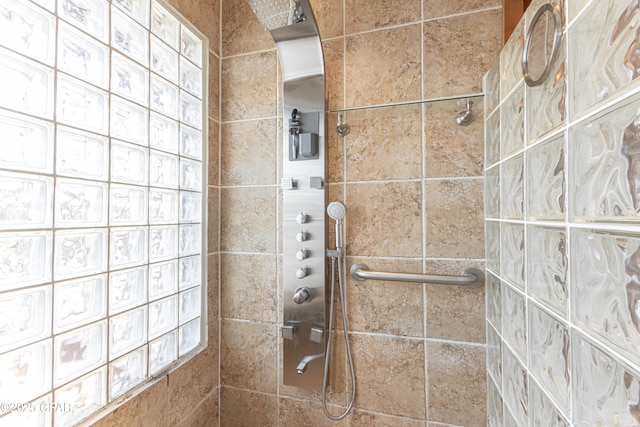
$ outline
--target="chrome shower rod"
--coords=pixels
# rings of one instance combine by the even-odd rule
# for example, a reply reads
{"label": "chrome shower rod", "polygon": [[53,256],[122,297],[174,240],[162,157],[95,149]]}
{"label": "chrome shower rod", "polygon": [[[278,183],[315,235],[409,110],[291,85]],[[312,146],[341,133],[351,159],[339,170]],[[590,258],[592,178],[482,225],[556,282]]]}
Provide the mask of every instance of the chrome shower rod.
{"label": "chrome shower rod", "polygon": [[484,282],[484,275],[482,271],[474,268],[465,269],[459,276],[428,274],[417,274],[389,272],[370,271],[367,265],[361,263],[357,264],[353,264],[350,269],[350,273],[352,278],[358,281],[373,280],[423,283],[453,285],[460,285],[470,288],[474,288],[482,286]]}

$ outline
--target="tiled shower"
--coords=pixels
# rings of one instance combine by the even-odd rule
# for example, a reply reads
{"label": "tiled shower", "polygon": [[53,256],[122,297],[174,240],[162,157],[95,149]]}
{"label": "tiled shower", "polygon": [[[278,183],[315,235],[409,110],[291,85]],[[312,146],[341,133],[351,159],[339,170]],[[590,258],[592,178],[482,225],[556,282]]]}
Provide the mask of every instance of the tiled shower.
{"label": "tiled shower", "polygon": [[485,89],[486,127],[485,188],[487,268],[487,381],[488,423],[492,426],[624,426],[639,425],[640,381],[638,287],[638,179],[637,154],[639,113],[637,49],[639,17],[637,4],[626,0],[568,1],[561,3],[564,15],[560,53],[546,82],[533,88],[524,84],[518,68],[527,32],[541,1],[534,1],[487,76]]}
{"label": "tiled shower", "polygon": [[[639,230],[634,227],[638,194],[635,185],[637,93],[635,55],[638,12],[631,0],[566,0],[564,46],[553,74],[543,86],[528,89],[522,82],[518,65],[528,21],[542,1],[535,1],[501,53],[501,0],[311,0],[319,24],[327,69],[329,122],[329,199],[345,202],[347,265],[362,261],[379,270],[457,274],[468,266],[488,268],[486,287],[474,290],[431,285],[347,281],[347,307],[359,390],[354,411],[346,420],[331,424],[323,415],[318,394],[282,385],[280,367],[281,286],[280,195],[281,88],[275,46],[243,0],[170,0],[171,4],[209,39],[208,304],[208,348],[94,424],[101,426],[365,426],[450,427],[493,426],[582,425],[638,425],[639,381],[637,299]],[[346,404],[348,388],[343,350],[338,343],[329,400],[335,414]],[[466,128],[454,123],[467,100],[473,101],[474,121]],[[345,139],[335,134],[338,112],[352,128]]]}

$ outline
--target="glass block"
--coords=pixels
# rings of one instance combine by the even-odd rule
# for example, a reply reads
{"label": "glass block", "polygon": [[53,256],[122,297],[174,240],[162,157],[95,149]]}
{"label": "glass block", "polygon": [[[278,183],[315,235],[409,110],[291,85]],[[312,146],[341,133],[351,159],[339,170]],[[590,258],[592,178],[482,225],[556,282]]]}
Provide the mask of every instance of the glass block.
{"label": "glass block", "polygon": [[202,86],[203,74],[202,70],[194,65],[183,57],[180,57],[180,87],[198,98],[202,99]]}
{"label": "glass block", "polygon": [[500,167],[496,166],[486,170],[485,177],[485,209],[486,217],[489,218],[500,219]]}
{"label": "glass block", "polygon": [[147,185],[148,177],[148,149],[139,146],[117,141],[111,141],[111,182],[120,182],[141,185]]}
{"label": "glass block", "polygon": [[109,323],[110,336],[109,353],[110,359],[117,357],[143,344],[147,341],[147,307],[144,306],[137,309],[112,317]]}
{"label": "glass block", "polygon": [[96,227],[108,225],[108,216],[107,212],[108,200],[108,185],[105,183],[58,178],[56,182],[55,205],[55,225],[60,228],[89,226]]}
{"label": "glass block", "polygon": [[505,99],[518,83],[522,81],[521,62],[525,39],[525,35],[524,20],[520,20],[518,24],[506,42],[504,47],[500,53],[500,88],[501,98]]}
{"label": "glass block", "polygon": [[152,339],[157,337],[177,327],[178,325],[178,298],[176,294],[167,298],[149,304],[149,338]]}
{"label": "glass block", "polygon": [[63,19],[103,42],[108,43],[108,32],[109,26],[108,21],[109,15],[108,11],[109,5],[105,0],[58,0],[58,15]]}
{"label": "glass block", "polygon": [[157,1],[153,0],[152,4],[151,29],[152,33],[160,38],[170,46],[176,50],[179,48],[180,26],[179,21]]}
{"label": "glass block", "polygon": [[152,226],[150,229],[150,240],[149,257],[150,261],[159,261],[176,258],[178,253],[178,226]]}
{"label": "glass block", "polygon": [[202,296],[201,288],[198,286],[185,291],[180,292],[179,317],[180,325],[201,315],[201,306]]}
{"label": "glass block", "polygon": [[526,113],[527,133],[528,143],[556,128],[562,124],[566,118],[567,91],[566,64],[566,54],[565,43],[560,43],[560,47],[558,56],[552,66],[550,76],[542,82],[539,86],[531,87],[527,86],[526,90],[527,94]]}
{"label": "glass block", "polygon": [[571,118],[575,118],[586,110],[612,95],[622,90],[638,77],[640,65],[636,57],[637,41],[636,29],[640,23],[640,16],[633,7],[631,1],[601,0],[592,2],[574,22],[568,34],[569,70],[568,77],[571,100],[569,104],[571,111]]}
{"label": "glass block", "polygon": [[178,188],[178,157],[173,155],[161,153],[160,151],[151,150],[150,167],[150,185],[155,186],[173,188]]}
{"label": "glass block", "polygon": [[186,223],[191,222],[200,222],[202,215],[202,200],[201,193],[197,193],[181,191],[180,194],[180,222]]}
{"label": "glass block", "polygon": [[147,223],[147,210],[148,206],[147,199],[147,193],[148,189],[145,187],[141,187],[112,184],[110,188],[110,225],[143,225]]}
{"label": "glass block", "polygon": [[147,267],[139,267],[133,269],[125,270],[111,273],[109,277],[109,314],[112,315],[137,306],[147,302]]}
{"label": "glass block", "polygon": [[549,141],[544,142],[533,147],[526,153],[527,172],[527,217],[531,220],[564,220],[566,197],[565,189],[564,152],[564,135],[562,134]]}
{"label": "glass block", "polygon": [[146,28],[149,28],[150,6],[150,0],[112,0],[113,4],[118,7],[128,15]]}
{"label": "glass block", "polygon": [[529,399],[531,419],[532,426],[565,427],[570,427],[570,425],[563,417],[558,410],[544,393],[537,385],[535,381],[531,381],[530,384],[530,399]]}
{"label": "glass block", "polygon": [[59,122],[72,126],[106,135],[108,131],[108,94],[94,87],[62,74],[58,74],[56,118]]}
{"label": "glass block", "polygon": [[490,381],[494,382],[500,391],[502,388],[502,349],[503,345],[500,336],[492,326],[488,323],[487,328],[487,358],[486,360],[488,377],[490,378]]}
{"label": "glass block", "polygon": [[186,258],[181,258],[179,264],[179,284],[181,290],[200,284],[202,274],[201,269],[201,259],[198,255]]}
{"label": "glass block", "polygon": [[626,101],[615,105],[594,118],[572,127],[569,133],[569,202],[571,219],[583,221],[624,221],[637,222],[640,217],[640,110],[638,106],[640,95],[635,95]]}
{"label": "glass block", "polygon": [[545,390],[553,397],[564,413],[569,413],[570,389],[570,380],[569,373],[570,369],[569,338],[569,332],[567,327],[550,316],[533,304],[529,304],[529,346],[532,356],[528,366],[531,373]]}
{"label": "glass block", "polygon": [[526,305],[524,296],[513,289],[509,286],[503,286],[502,291],[502,334],[503,338],[523,361],[527,361],[527,354]]}
{"label": "glass block", "polygon": [[65,23],[60,21],[58,33],[58,60],[57,65],[59,69],[68,73],[82,80],[99,86],[104,89],[108,89],[109,57],[109,51],[108,47]]}
{"label": "glass block", "polygon": [[49,391],[51,385],[52,355],[52,347],[51,340],[45,340],[7,353],[0,356],[0,378],[2,378],[2,387],[0,387],[0,402],[15,403],[27,402]]}
{"label": "glass block", "polygon": [[52,231],[42,232],[0,233],[0,290],[8,290],[20,287],[48,282],[51,278],[52,236]]}
{"label": "glass block", "polygon": [[150,147],[177,154],[179,137],[178,130],[178,123],[175,121],[158,114],[152,112],[150,118]]}
{"label": "glass block", "polygon": [[54,411],[55,425],[73,425],[77,422],[106,405],[106,366],[92,372],[85,376],[56,390],[54,394],[54,402],[67,403],[71,404],[71,410],[67,411]]}
{"label": "glass block", "polygon": [[109,392],[111,400],[121,395],[143,381],[147,375],[147,347],[144,346],[116,360],[109,365]]}
{"label": "glass block", "polygon": [[152,74],[150,81],[150,89],[151,93],[150,106],[151,109],[164,114],[172,118],[177,119],[178,117],[178,88],[166,81]]}
{"label": "glass block", "polygon": [[502,397],[496,387],[491,378],[488,378],[487,383],[487,427],[504,427],[503,420],[503,404]]}
{"label": "glass block", "polygon": [[147,31],[116,8],[112,8],[112,27],[111,46],[143,65],[148,66],[149,44],[149,37]]}
{"label": "glass block", "polygon": [[524,162],[523,155],[517,155],[504,162],[502,166],[500,179],[501,191],[500,199],[501,203],[501,217],[504,219],[524,219]]}
{"label": "glass block", "polygon": [[500,159],[500,117],[501,111],[500,107],[485,121],[485,167],[488,168],[497,163]]}
{"label": "glass block", "polygon": [[570,288],[572,321],[606,344],[616,349],[637,365],[640,365],[640,355],[637,350],[640,346],[640,282],[637,275],[640,270],[640,234],[628,232],[605,232],[573,229],[571,236],[571,278]]}
{"label": "glass block", "polygon": [[56,0],[31,0],[33,3],[38,4],[43,7],[52,12],[55,12],[55,4]]}
{"label": "glass block", "polygon": [[50,228],[52,223],[53,179],[49,177],[26,174],[17,174],[5,172],[0,172],[0,228],[5,230],[27,228]]}
{"label": "glass block", "polygon": [[159,372],[177,359],[177,331],[173,331],[149,343],[149,375],[153,375]]}
{"label": "glass block", "polygon": [[524,83],[521,83],[517,88],[502,104],[500,110],[500,137],[501,145],[500,150],[501,160],[522,149],[524,145]]}
{"label": "glass block", "polygon": [[107,313],[107,274],[97,276],[64,282],[55,283],[54,287],[53,328],[54,333],[59,333],[88,323],[105,317]]}
{"label": "glass block", "polygon": [[149,215],[151,224],[156,224],[163,223],[170,224],[178,222],[178,191],[152,189],[149,190]]}
{"label": "glass block", "polygon": [[202,191],[202,165],[200,162],[184,159],[180,159],[180,188],[185,190]]}
{"label": "glass block", "polygon": [[195,64],[200,67],[202,66],[202,40],[199,38],[190,30],[184,25],[181,25],[181,48],[180,50],[183,55]]}
{"label": "glass block", "polygon": [[568,318],[568,286],[567,277],[568,269],[567,236],[564,228],[554,228],[529,225],[527,231],[527,249],[528,253],[527,266],[527,278],[528,294],[536,300],[564,318]]}
{"label": "glass block", "polygon": [[573,424],[581,426],[638,426],[637,415],[637,409],[639,401],[640,378],[636,372],[630,369],[586,340],[574,329],[571,338],[572,365],[580,368],[580,373],[576,374],[572,382],[573,402]]}
{"label": "glass block", "polygon": [[148,110],[144,108],[120,98],[112,96],[111,101],[111,121],[110,126],[111,132],[111,136],[125,141],[147,146],[148,144],[148,128],[146,124],[148,123]]}
{"label": "glass block", "polygon": [[199,345],[200,341],[200,333],[201,323],[200,318],[198,318],[180,327],[179,332],[179,355],[182,356]]}
{"label": "glass block", "polygon": [[501,274],[500,267],[500,247],[501,243],[500,236],[500,223],[495,221],[485,221],[485,248],[486,268],[497,274]]}
{"label": "glass block", "polygon": [[506,405],[517,423],[516,426],[527,426],[528,425],[528,376],[526,371],[507,347],[503,345],[503,360],[502,364],[503,368],[503,395]]}
{"label": "glass block", "polygon": [[88,229],[90,230],[72,231],[56,231],[55,236],[55,245],[54,276],[56,280],[62,280],[76,277],[104,272],[107,268],[107,229]]}
{"label": "glass block", "polygon": [[32,61],[0,48],[0,91],[3,95],[0,99],[0,106],[44,118],[53,119],[53,101],[54,87],[53,70]]}
{"label": "glass block", "polygon": [[178,267],[176,259],[168,262],[153,264],[149,266],[149,300],[153,300],[177,292],[178,276]]}
{"label": "glass block", "polygon": [[202,252],[201,243],[201,224],[195,224],[191,225],[180,225],[180,233],[179,250],[180,256],[187,256],[197,254]]}
{"label": "glass block", "polygon": [[[0,167],[44,173],[51,173],[53,169],[53,161],[54,129],[52,123],[13,113],[0,109],[0,133],[6,143],[0,146]],[[35,157],[33,153],[40,153]]]}
{"label": "glass block", "polygon": [[500,95],[500,84],[501,80],[500,69],[500,61],[496,60],[492,68],[487,73],[484,78],[483,85],[485,96],[484,101],[485,105],[484,106],[485,116],[487,117],[493,113],[500,103],[501,100]]}
{"label": "glass block", "polygon": [[[0,418],[0,427],[13,427],[18,426],[41,427],[51,427],[51,413],[47,411],[37,410],[41,408],[49,408],[52,401],[52,396],[49,394],[38,399],[28,403],[27,408],[30,410],[19,411],[15,411]],[[32,412],[31,408],[35,408]]]}
{"label": "glass block", "polygon": [[524,226],[520,224],[503,223],[500,232],[500,240],[501,244],[500,251],[501,269],[502,277],[508,280],[520,289],[524,291],[524,260],[525,256],[524,233]]}
{"label": "glass block", "polygon": [[120,95],[139,104],[146,106],[148,105],[149,82],[149,74],[147,70],[138,64],[125,58],[125,57],[115,52],[112,53],[111,92]]}
{"label": "glass block", "polygon": [[98,367],[106,362],[106,343],[107,339],[106,328],[106,320],[104,320],[85,327],[81,328],[59,335],[54,338],[54,386],[58,386],[65,383],[86,373],[93,369]]}
{"label": "glass block", "polygon": [[121,268],[145,264],[148,260],[148,256],[147,227],[132,227],[130,228],[112,228],[110,234],[110,268]]}
{"label": "glass block", "polygon": [[495,327],[498,332],[501,332],[502,316],[501,282],[499,278],[490,273],[488,273],[486,277],[486,319]]}
{"label": "glass block", "polygon": [[50,336],[51,332],[51,286],[38,287],[25,290],[0,294],[0,341],[0,352],[5,352]]}
{"label": "glass block", "polygon": [[103,181],[108,179],[109,170],[108,166],[109,156],[109,143],[107,138],[93,134],[76,130],[62,126],[57,126],[56,151],[56,174],[62,175],[99,180]]}
{"label": "glass block", "polygon": [[156,36],[152,35],[150,40],[151,58],[150,69],[174,84],[178,84],[178,66],[179,56],[177,52],[168,46]]}
{"label": "glass block", "polygon": [[184,125],[180,125],[180,154],[183,156],[190,157],[201,161],[203,155],[202,151],[202,132]]}
{"label": "glass block", "polygon": [[0,5],[0,14],[5,18],[2,24],[3,30],[0,34],[0,44],[24,55],[40,61],[50,66],[54,64],[55,38],[55,17],[38,7],[34,7],[28,2],[13,0],[1,0]]}
{"label": "glass block", "polygon": [[183,91],[180,91],[180,120],[185,123],[202,131],[203,126],[202,121],[202,101],[199,100]]}

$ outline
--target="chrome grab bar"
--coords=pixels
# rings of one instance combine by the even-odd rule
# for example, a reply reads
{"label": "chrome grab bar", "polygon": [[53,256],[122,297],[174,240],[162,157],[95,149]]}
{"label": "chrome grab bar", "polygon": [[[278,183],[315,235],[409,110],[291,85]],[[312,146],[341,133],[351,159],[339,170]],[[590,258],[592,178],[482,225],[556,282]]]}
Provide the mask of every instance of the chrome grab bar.
{"label": "chrome grab bar", "polygon": [[373,280],[381,280],[422,283],[456,285],[460,285],[470,288],[474,288],[482,286],[484,282],[484,276],[483,272],[475,268],[469,268],[464,270],[460,276],[441,275],[429,274],[415,274],[388,272],[370,271],[367,265],[360,263],[358,264],[353,264],[350,269],[350,274],[352,278],[358,281]]}

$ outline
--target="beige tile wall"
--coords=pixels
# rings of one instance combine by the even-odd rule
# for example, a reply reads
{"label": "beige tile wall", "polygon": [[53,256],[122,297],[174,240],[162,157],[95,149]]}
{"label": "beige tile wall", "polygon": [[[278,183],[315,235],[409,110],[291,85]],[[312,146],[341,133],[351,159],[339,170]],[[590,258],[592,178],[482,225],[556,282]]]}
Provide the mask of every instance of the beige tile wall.
{"label": "beige tile wall", "polygon": [[[310,0],[323,38],[328,105],[331,110],[350,108],[344,114],[352,129],[345,139],[335,135],[336,112],[329,113],[329,199],[347,203],[346,234],[347,265],[361,261],[376,269],[454,274],[469,266],[483,268],[483,150],[482,97],[473,97],[476,122],[465,128],[455,125],[455,116],[465,107],[464,99],[402,105],[397,104],[481,93],[482,78],[496,59],[501,45],[501,2],[497,0]],[[279,326],[281,319],[280,174],[281,95],[280,68],[274,43],[263,29],[244,0],[221,0],[221,81],[220,200],[221,295],[220,426],[327,426],[330,422],[323,415],[318,394],[281,384]],[[485,426],[485,348],[484,291],[386,282],[356,283],[349,279],[346,298],[358,390],[354,412],[335,426]],[[340,414],[348,400],[349,385],[339,332],[329,398],[331,412]]]}
{"label": "beige tile wall", "polygon": [[220,96],[220,14],[221,0],[169,0],[169,3],[199,29],[209,40],[209,153],[208,194],[209,202],[208,217],[209,223],[208,254],[208,346],[204,351],[175,371],[162,378],[154,385],[126,403],[94,424],[95,427],[170,427],[210,427],[218,424],[220,384],[219,373],[219,312],[218,308],[219,290],[219,236],[220,176],[219,163]]}

